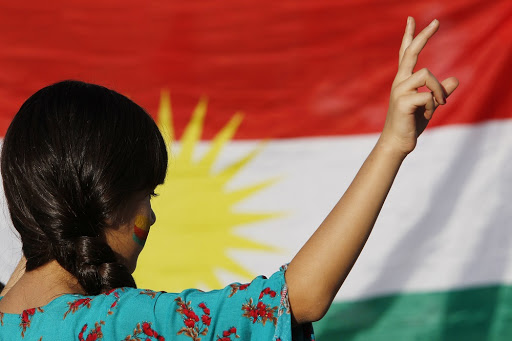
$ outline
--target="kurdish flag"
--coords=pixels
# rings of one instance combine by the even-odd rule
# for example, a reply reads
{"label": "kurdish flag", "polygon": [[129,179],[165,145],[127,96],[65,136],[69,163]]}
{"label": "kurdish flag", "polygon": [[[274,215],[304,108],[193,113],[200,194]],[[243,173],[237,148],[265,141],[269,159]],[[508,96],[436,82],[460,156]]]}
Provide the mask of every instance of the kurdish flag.
{"label": "kurdish flag", "polygon": [[[135,276],[139,286],[172,292],[190,287],[214,289],[235,281],[244,282],[259,274],[269,275],[291,259],[339,199],[377,139],[384,122],[390,86],[396,72],[399,46],[408,14],[416,18],[418,30],[437,17],[442,25],[420,56],[419,67],[427,67],[440,79],[456,75],[461,85],[445,107],[440,107],[414,152],[405,161],[367,245],[324,319],[315,324],[318,340],[510,340],[512,336],[512,231],[510,225],[512,210],[512,101],[510,81],[512,74],[512,4],[509,0],[399,1],[266,0],[186,1],[48,1],[3,2],[0,12],[0,135],[4,135],[9,123],[22,102],[37,89],[63,79],[78,79],[108,86],[131,97],[154,115],[171,146],[169,175],[153,204],[158,219],[149,236]],[[4,217],[0,222],[0,280],[6,282],[20,255],[20,246],[9,222],[5,201],[0,199]]]}

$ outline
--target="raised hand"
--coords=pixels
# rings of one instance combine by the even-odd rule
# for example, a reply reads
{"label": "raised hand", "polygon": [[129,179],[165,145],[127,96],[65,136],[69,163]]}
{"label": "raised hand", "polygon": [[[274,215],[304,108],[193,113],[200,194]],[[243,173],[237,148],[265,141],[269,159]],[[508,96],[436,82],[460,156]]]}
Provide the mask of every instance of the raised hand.
{"label": "raised hand", "polygon": [[[413,73],[420,52],[439,27],[439,22],[435,20],[414,39],[415,22],[409,17],[399,56],[399,69],[393,83],[389,107],[384,128],[378,141],[351,184],[334,208],[289,265],[286,275],[290,303],[293,316],[297,322],[316,321],[324,315],[355,262],[371,231],[395,177],[406,155],[414,149],[418,136],[422,133],[438,106],[446,103],[446,98],[454,91],[458,84],[457,79],[452,77],[440,82],[426,69]],[[423,86],[432,92],[417,92]]]}
{"label": "raised hand", "polygon": [[[392,85],[389,107],[384,128],[380,139],[397,151],[405,156],[415,148],[418,136],[423,132],[438,106],[446,104],[446,98],[458,87],[458,80],[454,77],[449,77],[441,82],[426,68],[413,73],[420,53],[428,41],[437,31],[439,27],[439,20],[434,20],[414,38],[415,22],[413,18],[409,17],[399,53],[399,64],[398,71]],[[418,89],[424,86],[431,92],[419,92]]]}

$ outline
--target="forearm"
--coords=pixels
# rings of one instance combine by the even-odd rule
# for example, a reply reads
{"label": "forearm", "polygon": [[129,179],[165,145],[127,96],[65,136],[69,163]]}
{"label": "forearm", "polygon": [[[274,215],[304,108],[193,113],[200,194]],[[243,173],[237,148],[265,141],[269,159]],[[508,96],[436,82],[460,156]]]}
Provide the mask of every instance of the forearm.
{"label": "forearm", "polygon": [[[439,27],[439,22],[435,19],[414,38],[415,22],[413,18],[409,17],[399,53],[399,67],[391,89],[389,108],[381,137],[344,195],[318,229],[290,263],[286,274],[291,310],[296,321],[300,323],[319,319],[324,315],[360,253],[371,231],[400,166],[406,155],[415,148],[418,136],[423,132],[437,107],[446,103],[446,98],[458,87],[458,81],[454,76],[439,82],[428,69],[414,70],[420,52]],[[431,92],[418,92],[420,87],[425,87]]]}
{"label": "forearm", "polygon": [[290,303],[294,317],[299,323],[319,319],[324,315],[360,253],[370,233],[405,155],[397,152],[388,146],[381,138],[373,149],[344,195],[312,236],[290,263],[286,275],[286,279],[288,286]]}

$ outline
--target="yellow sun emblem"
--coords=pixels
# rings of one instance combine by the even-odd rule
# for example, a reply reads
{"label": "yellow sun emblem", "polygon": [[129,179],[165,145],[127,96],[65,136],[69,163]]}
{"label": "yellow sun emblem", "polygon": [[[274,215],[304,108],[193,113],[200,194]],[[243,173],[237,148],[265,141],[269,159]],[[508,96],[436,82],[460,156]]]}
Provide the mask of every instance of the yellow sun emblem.
{"label": "yellow sun emblem", "polygon": [[[139,287],[175,292],[189,288],[216,289],[226,285],[218,277],[218,270],[227,271],[237,276],[240,281],[251,279],[255,276],[243,266],[227,254],[231,250],[245,250],[276,251],[274,248],[248,239],[236,234],[235,229],[242,225],[280,216],[277,212],[265,213],[235,212],[234,206],[250,196],[270,186],[276,179],[269,180],[231,191],[226,190],[226,185],[236,175],[262,150],[263,143],[238,160],[216,173],[212,169],[222,150],[232,138],[242,120],[242,115],[237,113],[213,139],[206,153],[198,161],[194,161],[194,153],[200,141],[204,117],[206,112],[206,100],[202,99],[198,103],[178,145],[172,145],[169,161],[169,171],[164,185],[157,188],[158,197],[152,199],[152,206],[158,219],[151,230],[134,275]],[[168,93],[163,91],[158,114],[158,125],[169,145],[174,138],[170,101]]]}

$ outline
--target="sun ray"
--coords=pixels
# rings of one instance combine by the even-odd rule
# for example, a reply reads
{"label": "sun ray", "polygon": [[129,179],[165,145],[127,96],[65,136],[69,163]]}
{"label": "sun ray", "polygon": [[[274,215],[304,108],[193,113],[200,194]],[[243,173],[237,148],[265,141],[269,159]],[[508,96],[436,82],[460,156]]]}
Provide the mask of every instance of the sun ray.
{"label": "sun ray", "polygon": [[208,283],[208,288],[206,289],[211,289],[220,288],[223,286],[221,282],[215,274],[213,271],[212,273],[207,276],[207,282],[204,283]]}
{"label": "sun ray", "polygon": [[237,203],[249,197],[250,196],[267,188],[278,182],[279,178],[273,178],[275,179],[270,179],[259,183],[244,187],[227,193],[228,198],[230,199],[233,204]]}
{"label": "sun ray", "polygon": [[172,112],[169,91],[165,89],[161,91],[160,103],[158,111],[158,126],[165,140],[170,142],[174,141],[174,128],[172,122]]}
{"label": "sun ray", "polygon": [[235,262],[228,258],[229,259],[228,264],[229,264],[230,272],[233,272],[241,275],[247,278],[250,278],[254,276],[253,274],[248,271],[243,267],[239,264]]}
{"label": "sun ray", "polygon": [[[217,133],[205,155],[198,162],[194,161],[194,151],[200,140],[207,106],[206,100],[201,98],[181,138],[181,148],[170,167],[169,174],[164,184],[155,190],[160,195],[152,200],[152,205],[158,219],[150,231],[144,250],[139,258],[139,265],[134,275],[139,286],[168,291],[179,291],[192,287],[203,289],[215,289],[227,284],[222,282],[216,273],[220,270],[239,277],[241,282],[250,280],[256,275],[231,256],[229,250],[240,250],[264,252],[280,252],[278,248],[256,240],[240,235],[238,229],[243,226],[283,217],[284,212],[252,212],[236,208],[237,204],[265,190],[277,182],[278,178],[265,179],[233,190],[227,190],[226,186],[233,177],[241,172],[263,149],[265,144],[261,143],[241,157],[215,174],[212,168],[235,134],[242,120],[242,115],[238,113]],[[161,130],[171,132],[166,138],[168,143],[174,134],[168,91],[162,91],[158,119],[158,124]],[[253,225],[250,230],[257,229],[259,225]]]}
{"label": "sun ray", "polygon": [[215,176],[223,180],[224,185],[231,180],[234,176],[238,174],[241,169],[242,169],[256,157],[264,148],[265,142],[260,142],[254,149],[245,155],[245,156],[229,165]]}
{"label": "sun ray", "polygon": [[233,217],[229,219],[233,224],[233,226],[258,222],[265,220],[279,218],[279,217],[283,217],[283,213],[233,213]]}
{"label": "sun ray", "polygon": [[279,251],[278,249],[272,246],[253,241],[244,237],[234,236],[233,236],[230,243],[229,248],[236,249],[240,249],[258,251],[275,252]]}
{"label": "sun ray", "polygon": [[207,107],[207,100],[203,97],[198,103],[194,111],[192,118],[186,127],[181,139],[182,145],[178,156],[177,157],[177,162],[187,163],[186,164],[190,163],[194,152],[195,147],[199,141],[202,133],[202,128]]}
{"label": "sun ray", "polygon": [[231,140],[235,133],[242,120],[243,116],[241,113],[236,113],[220,132],[215,136],[212,142],[212,145],[208,151],[198,164],[198,167],[210,170],[225,145]]}
{"label": "sun ray", "polygon": [[[180,290],[191,287],[189,278],[202,278],[197,281],[196,288],[200,288],[203,290],[209,290],[223,287],[223,284],[218,277],[215,272],[215,268],[212,268],[212,271],[208,272],[190,271],[190,269],[172,269],[184,275],[178,276],[173,277],[172,282],[173,280],[172,286],[177,288],[181,288]],[[156,279],[152,284],[156,285],[161,288],[169,288],[169,282],[161,279]]]}

